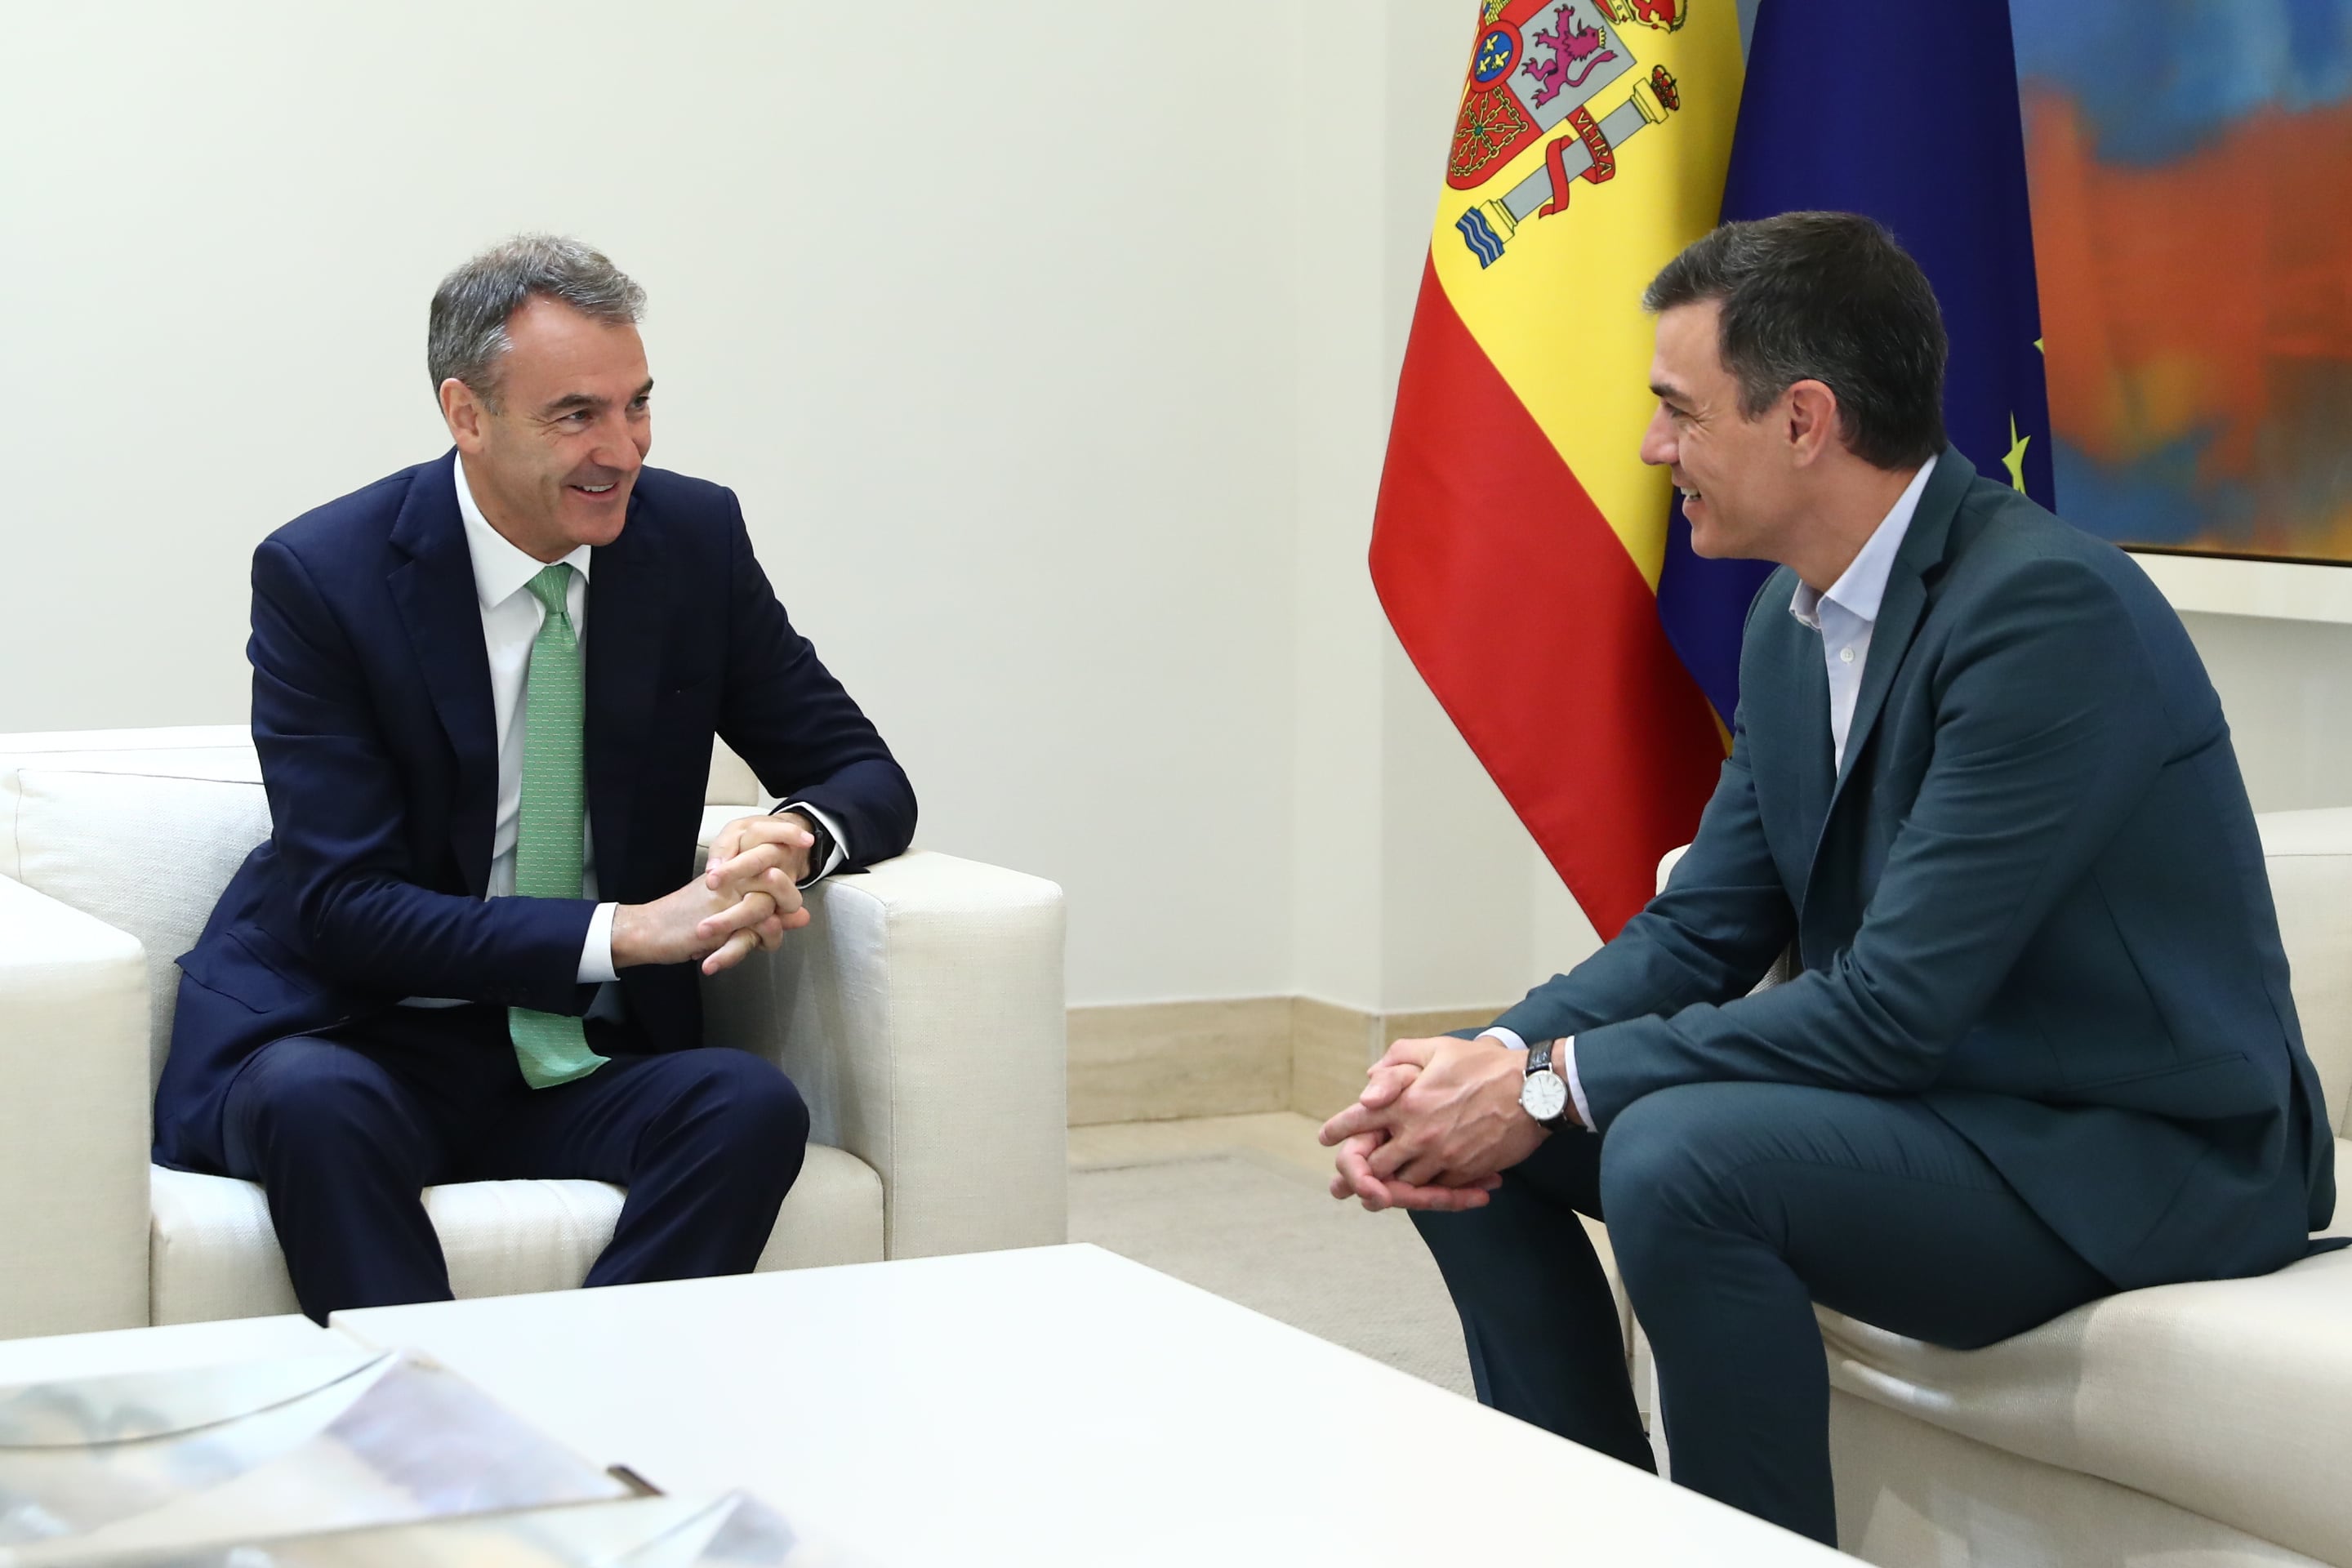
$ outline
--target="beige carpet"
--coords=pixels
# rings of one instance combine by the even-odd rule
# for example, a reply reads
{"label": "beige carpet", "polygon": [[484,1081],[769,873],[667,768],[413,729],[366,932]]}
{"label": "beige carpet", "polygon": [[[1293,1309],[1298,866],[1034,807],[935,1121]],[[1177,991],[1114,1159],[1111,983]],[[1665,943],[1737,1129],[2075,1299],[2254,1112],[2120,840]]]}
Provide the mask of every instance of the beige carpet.
{"label": "beige carpet", "polygon": [[1472,1390],[1459,1324],[1435,1265],[1402,1212],[1374,1214],[1328,1198],[1320,1177],[1268,1158],[1241,1152],[1076,1170],[1070,1174],[1070,1239],[1095,1244],[1466,1396]]}

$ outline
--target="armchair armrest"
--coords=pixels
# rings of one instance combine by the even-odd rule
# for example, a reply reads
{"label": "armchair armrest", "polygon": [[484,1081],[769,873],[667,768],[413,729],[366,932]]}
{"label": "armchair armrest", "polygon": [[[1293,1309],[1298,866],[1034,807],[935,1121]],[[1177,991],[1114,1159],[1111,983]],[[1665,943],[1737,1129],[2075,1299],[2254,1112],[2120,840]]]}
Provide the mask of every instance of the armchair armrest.
{"label": "armchair armrest", "polygon": [[0,877],[0,1338],[142,1326],[149,1321],[149,990],[143,950],[136,939],[7,877]]}
{"label": "armchair armrest", "polygon": [[704,984],[707,1039],[750,1049],[778,1062],[800,1088],[813,1112],[813,1139],[849,1150],[880,1173],[886,1197],[886,1253],[890,1258],[1059,1243],[1066,1238],[1066,1068],[1061,889],[1044,879],[940,854],[918,850],[861,874],[831,878],[811,890],[812,924]]}

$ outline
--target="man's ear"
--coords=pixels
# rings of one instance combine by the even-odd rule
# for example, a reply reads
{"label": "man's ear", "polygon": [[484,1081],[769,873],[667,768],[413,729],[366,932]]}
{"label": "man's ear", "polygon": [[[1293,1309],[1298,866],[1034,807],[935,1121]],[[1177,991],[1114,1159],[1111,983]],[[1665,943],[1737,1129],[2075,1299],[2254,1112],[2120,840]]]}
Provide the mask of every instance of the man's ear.
{"label": "man's ear", "polygon": [[1809,466],[1827,454],[1838,439],[1840,416],[1835,393],[1821,381],[1808,379],[1794,383],[1783,395],[1786,402],[1787,436],[1792,458],[1798,467]]}
{"label": "man's ear", "polygon": [[457,377],[443,380],[438,389],[438,398],[445,423],[455,444],[462,452],[471,455],[481,453],[487,444],[483,426],[488,411],[476,391]]}

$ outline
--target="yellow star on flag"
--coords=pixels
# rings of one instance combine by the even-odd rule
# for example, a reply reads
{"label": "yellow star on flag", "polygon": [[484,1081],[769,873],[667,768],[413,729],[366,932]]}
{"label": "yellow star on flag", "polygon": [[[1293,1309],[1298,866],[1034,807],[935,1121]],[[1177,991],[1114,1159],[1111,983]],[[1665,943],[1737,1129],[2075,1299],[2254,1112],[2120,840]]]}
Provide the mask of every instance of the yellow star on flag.
{"label": "yellow star on flag", "polygon": [[2020,437],[2012,413],[2010,419],[2011,447],[2002,462],[2011,478],[2013,488],[2023,493],[2022,471],[2024,456],[2031,437]]}

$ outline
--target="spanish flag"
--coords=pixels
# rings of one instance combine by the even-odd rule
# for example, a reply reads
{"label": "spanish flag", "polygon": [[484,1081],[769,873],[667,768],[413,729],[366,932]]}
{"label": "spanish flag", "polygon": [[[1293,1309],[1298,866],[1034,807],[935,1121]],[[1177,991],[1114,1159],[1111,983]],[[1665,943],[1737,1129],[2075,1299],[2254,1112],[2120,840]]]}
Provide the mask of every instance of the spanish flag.
{"label": "spanish flag", "polygon": [[1740,96],[1742,64],[1734,0],[1483,0],[1395,409],[1370,553],[1373,579],[1389,618],[1417,668],[1605,940],[1648,900],[1659,856],[1690,837],[1724,759],[1724,731],[1661,626],[1656,595],[1666,543],[1671,483],[1637,456],[1655,401],[1646,389],[1654,329],[1639,300],[1657,269],[1716,223]]}

